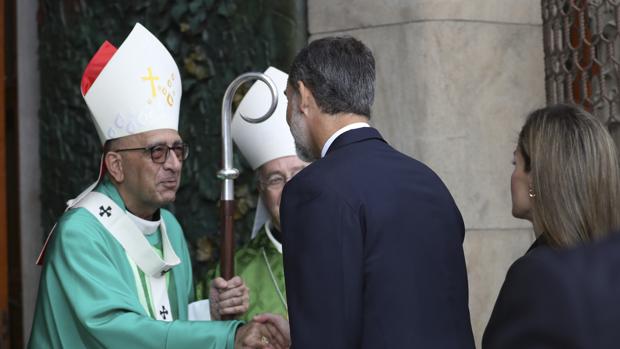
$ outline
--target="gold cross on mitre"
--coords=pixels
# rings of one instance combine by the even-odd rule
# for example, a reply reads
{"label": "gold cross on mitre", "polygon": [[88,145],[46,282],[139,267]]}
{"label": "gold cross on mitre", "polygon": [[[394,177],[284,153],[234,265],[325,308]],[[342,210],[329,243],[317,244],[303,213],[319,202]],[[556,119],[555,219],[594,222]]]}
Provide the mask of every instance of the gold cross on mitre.
{"label": "gold cross on mitre", "polygon": [[159,80],[159,76],[153,76],[151,67],[148,67],[148,76],[140,77],[145,81],[150,81],[151,86],[152,96],[155,97],[156,95],[155,81],[158,80]]}

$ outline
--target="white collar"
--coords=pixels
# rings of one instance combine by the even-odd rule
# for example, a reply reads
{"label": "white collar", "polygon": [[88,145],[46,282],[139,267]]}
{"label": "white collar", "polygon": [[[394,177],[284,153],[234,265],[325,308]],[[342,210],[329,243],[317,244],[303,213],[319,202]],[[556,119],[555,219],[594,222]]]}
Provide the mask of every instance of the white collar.
{"label": "white collar", "polygon": [[278,251],[281,255],[282,253],[282,244],[275,239],[276,238],[272,235],[270,227],[271,227],[271,220],[268,220],[264,225],[266,233],[269,239],[274,246]]}
{"label": "white collar", "polygon": [[323,158],[326,154],[329,148],[336,138],[340,135],[347,131],[360,128],[366,127],[370,127],[369,123],[363,122],[357,122],[355,123],[349,124],[336,131],[335,133],[330,136],[323,146],[321,153],[321,158]]}
{"label": "white collar", "polygon": [[127,215],[135,224],[144,235],[151,235],[156,232],[159,227],[161,223],[161,218],[156,221],[152,221],[143,219],[135,215],[128,211],[127,210]]}

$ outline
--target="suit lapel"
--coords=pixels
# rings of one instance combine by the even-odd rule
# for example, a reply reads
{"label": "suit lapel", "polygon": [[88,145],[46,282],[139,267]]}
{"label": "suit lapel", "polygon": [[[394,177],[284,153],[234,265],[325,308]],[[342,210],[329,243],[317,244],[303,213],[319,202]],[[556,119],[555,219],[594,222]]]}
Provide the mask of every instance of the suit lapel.
{"label": "suit lapel", "polygon": [[375,128],[369,127],[362,127],[345,132],[337,137],[334,141],[330,146],[326,154],[326,156],[332,152],[342,147],[350,144],[364,141],[372,139],[377,139],[385,143],[385,141],[380,134]]}

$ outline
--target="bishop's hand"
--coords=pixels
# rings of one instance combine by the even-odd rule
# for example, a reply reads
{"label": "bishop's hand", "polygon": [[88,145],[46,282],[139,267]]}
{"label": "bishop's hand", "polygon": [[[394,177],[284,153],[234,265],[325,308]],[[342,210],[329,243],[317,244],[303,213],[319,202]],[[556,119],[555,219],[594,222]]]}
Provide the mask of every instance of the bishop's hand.
{"label": "bishop's hand", "polygon": [[223,316],[231,315],[232,316],[240,315],[246,312],[249,307],[249,289],[238,275],[227,281],[220,277],[213,280],[210,286],[209,297],[211,320],[221,320]]}

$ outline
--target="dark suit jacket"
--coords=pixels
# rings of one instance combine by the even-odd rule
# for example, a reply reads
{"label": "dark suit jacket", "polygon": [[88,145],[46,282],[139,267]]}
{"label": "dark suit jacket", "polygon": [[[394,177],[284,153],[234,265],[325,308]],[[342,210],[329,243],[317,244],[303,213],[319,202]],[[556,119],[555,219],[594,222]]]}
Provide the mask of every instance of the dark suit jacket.
{"label": "dark suit jacket", "polygon": [[535,248],[519,259],[509,269],[483,337],[483,349],[520,349],[524,348],[541,349],[563,349],[620,348],[620,235],[616,234],[606,240],[568,250],[558,250],[543,246]]}
{"label": "dark suit jacket", "polygon": [[311,164],[293,178],[285,187],[281,204],[281,221],[283,230],[285,274],[293,348],[419,348],[430,349],[474,347],[469,315],[467,278],[462,245],[464,230],[462,217],[449,192],[438,176],[425,165],[398,152],[388,145],[374,128],[362,128],[345,132],[334,141],[325,157]]}

